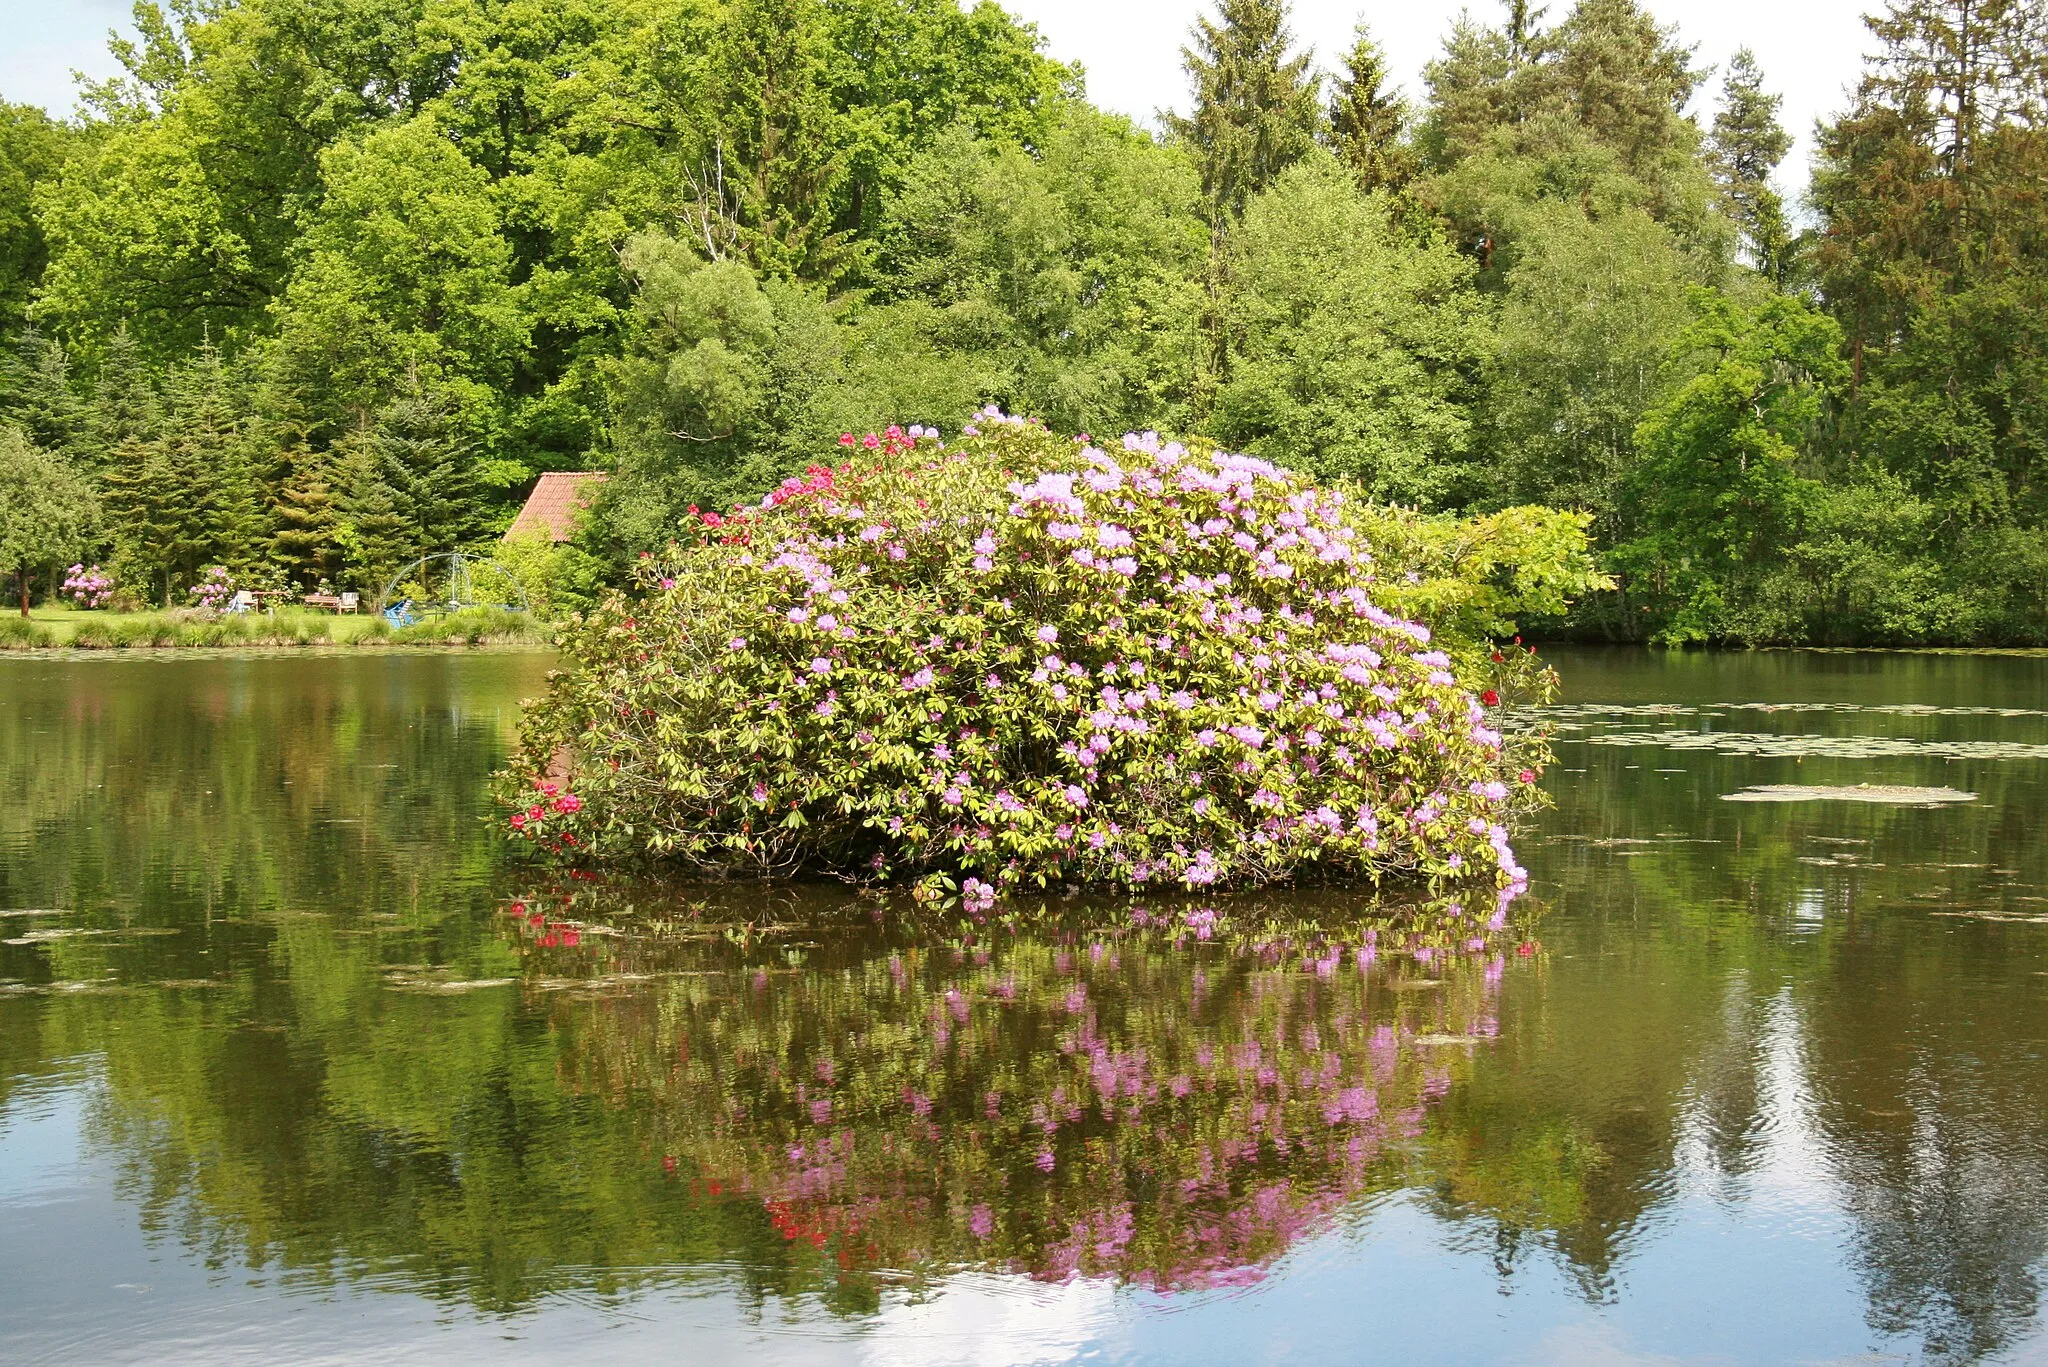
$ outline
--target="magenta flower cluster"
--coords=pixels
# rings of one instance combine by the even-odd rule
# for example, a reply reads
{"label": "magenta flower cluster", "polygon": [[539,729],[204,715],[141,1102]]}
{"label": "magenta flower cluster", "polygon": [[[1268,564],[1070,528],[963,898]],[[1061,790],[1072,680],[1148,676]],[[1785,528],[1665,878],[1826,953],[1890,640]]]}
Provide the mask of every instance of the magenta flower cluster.
{"label": "magenta flower cluster", "polygon": [[205,569],[200,580],[190,591],[196,603],[203,608],[218,610],[227,605],[234,597],[238,589],[231,573],[225,566],[213,565]]}
{"label": "magenta flower cluster", "polygon": [[527,723],[526,773],[574,764],[580,849],[595,858],[656,854],[714,871],[774,874],[813,869],[880,877],[973,877],[978,888],[1049,882],[1206,887],[1265,883],[1306,873],[1523,881],[1509,841],[1509,817],[1535,773],[1504,758],[1501,730],[1425,627],[1381,608],[1376,563],[1341,497],[1262,461],[1137,434],[1107,445],[1061,440],[1035,424],[989,411],[956,444],[891,431],[876,465],[815,469],[801,491],[721,518],[646,567],[644,599],[614,603],[570,637],[571,665]]}
{"label": "magenta flower cluster", "polygon": [[98,565],[75,564],[70,567],[62,584],[62,592],[71,596],[76,606],[86,609],[99,609],[104,607],[113,595],[115,581]]}

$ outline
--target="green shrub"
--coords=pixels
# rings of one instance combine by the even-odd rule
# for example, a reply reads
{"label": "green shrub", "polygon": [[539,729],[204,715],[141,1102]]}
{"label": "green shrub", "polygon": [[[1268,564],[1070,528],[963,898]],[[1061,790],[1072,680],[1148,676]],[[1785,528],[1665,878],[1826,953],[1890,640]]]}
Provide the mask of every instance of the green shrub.
{"label": "green shrub", "polygon": [[547,628],[526,612],[509,612],[495,608],[473,608],[426,619],[406,627],[369,633],[359,640],[374,640],[391,644],[482,645],[544,642],[550,636]]}
{"label": "green shrub", "polygon": [[68,643],[78,649],[273,647],[324,644],[331,640],[331,625],[323,620],[290,615],[250,614],[215,618],[147,616],[129,617],[96,617],[78,624]]}
{"label": "green shrub", "polygon": [[31,649],[51,646],[56,644],[54,633],[38,622],[17,617],[0,617],[0,649]]}
{"label": "green shrub", "polygon": [[[115,638],[121,625],[117,619],[98,619],[80,623],[74,630],[69,642],[72,647],[81,649],[113,648],[117,643]],[[125,645],[125,640],[118,643]]]}
{"label": "green shrub", "polygon": [[605,565],[573,543],[556,543],[544,531],[506,538],[494,551],[490,562],[524,592],[535,616],[550,620],[594,606],[600,595]]}
{"label": "green shrub", "polygon": [[1522,879],[1507,842],[1508,813],[1532,797],[1540,743],[1505,741],[1487,711],[1499,689],[1462,686],[1428,630],[1382,609],[1376,561],[1345,500],[1253,459],[1129,436],[1114,456],[991,411],[951,449],[920,429],[867,440],[872,458],[787,482],[753,511],[705,518],[698,542],[643,561],[643,596],[612,601],[565,632],[569,665],[530,714],[507,789],[513,828],[545,849],[598,860],[658,856],[710,874],[918,878],[933,892],[955,879],[970,901],[992,898],[990,883],[1256,884],[1302,876]]}
{"label": "green shrub", "polygon": [[1520,618],[1561,615],[1583,594],[1613,588],[1612,578],[1600,572],[1589,547],[1590,514],[1524,505],[1469,519],[1363,503],[1348,505],[1352,522],[1372,549],[1382,570],[1374,596],[1383,608],[1431,625],[1464,672],[1483,667],[1492,639],[1512,635]]}

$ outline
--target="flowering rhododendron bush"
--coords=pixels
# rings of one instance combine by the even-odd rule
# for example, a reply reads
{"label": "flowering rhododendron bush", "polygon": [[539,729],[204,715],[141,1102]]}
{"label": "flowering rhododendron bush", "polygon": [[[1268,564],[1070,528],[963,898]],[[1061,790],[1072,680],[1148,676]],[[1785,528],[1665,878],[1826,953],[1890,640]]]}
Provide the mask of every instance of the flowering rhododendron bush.
{"label": "flowering rhododendron bush", "polygon": [[951,444],[917,428],[856,444],[849,462],[788,482],[755,509],[705,517],[694,541],[643,562],[643,593],[614,601],[565,636],[568,665],[527,719],[510,824],[547,850],[599,860],[651,855],[715,875],[777,876],[809,871],[952,886],[972,902],[1021,883],[1253,885],[1300,876],[1377,879],[1388,874],[1520,881],[1506,823],[1539,767],[1501,734],[1498,679],[1464,679],[1430,631],[1379,606],[1379,566],[1341,498],[1261,461],[1136,435],[1097,447],[991,411]]}

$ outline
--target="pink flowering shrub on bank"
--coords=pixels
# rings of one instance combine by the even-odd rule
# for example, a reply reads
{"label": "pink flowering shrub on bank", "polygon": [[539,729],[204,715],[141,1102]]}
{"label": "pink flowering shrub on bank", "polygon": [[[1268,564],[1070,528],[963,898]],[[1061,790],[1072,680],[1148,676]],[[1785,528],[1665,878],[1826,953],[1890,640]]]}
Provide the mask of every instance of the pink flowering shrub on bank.
{"label": "pink flowering shrub on bank", "polygon": [[113,579],[96,563],[88,567],[81,563],[71,566],[62,585],[62,591],[71,596],[78,607],[84,609],[103,609],[114,593]]}
{"label": "pink flowering shrub on bank", "polygon": [[1217,887],[1313,877],[1376,880],[1393,874],[1520,883],[1508,823],[1540,771],[1540,743],[1509,739],[1497,714],[1503,691],[1537,676],[1519,651],[1464,650],[1465,675],[1429,629],[1382,607],[1381,569],[1343,498],[1258,460],[1137,435],[1097,446],[991,411],[950,444],[919,429],[853,440],[850,462],[789,481],[752,510],[704,515],[695,540],[643,561],[643,594],[613,601],[566,634],[567,665],[528,716],[510,787],[512,828],[549,851],[600,861],[650,856],[721,877],[817,872],[968,890],[977,901],[1026,882]]}

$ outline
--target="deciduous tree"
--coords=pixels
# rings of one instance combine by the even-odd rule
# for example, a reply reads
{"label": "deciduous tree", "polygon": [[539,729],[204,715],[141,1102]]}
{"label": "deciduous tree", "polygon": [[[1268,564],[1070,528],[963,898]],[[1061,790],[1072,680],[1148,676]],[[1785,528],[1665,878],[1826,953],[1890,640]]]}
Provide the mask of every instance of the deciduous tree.
{"label": "deciduous tree", "polygon": [[26,618],[31,610],[32,577],[37,571],[84,552],[99,532],[100,511],[88,481],[67,461],[33,444],[17,426],[0,425],[0,566],[17,575],[20,613]]}

